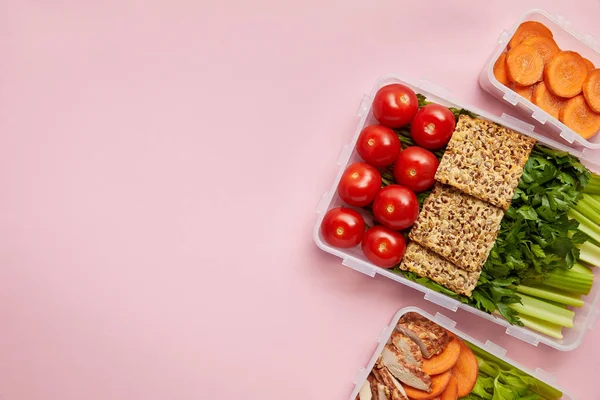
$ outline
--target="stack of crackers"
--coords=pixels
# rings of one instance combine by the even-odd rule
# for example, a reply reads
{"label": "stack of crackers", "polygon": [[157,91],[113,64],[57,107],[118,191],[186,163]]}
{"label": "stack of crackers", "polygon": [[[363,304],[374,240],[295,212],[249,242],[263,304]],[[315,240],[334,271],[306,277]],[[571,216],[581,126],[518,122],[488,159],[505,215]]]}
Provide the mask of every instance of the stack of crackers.
{"label": "stack of crackers", "polygon": [[461,115],[436,173],[436,183],[431,194],[425,201],[421,212],[409,235],[409,243],[400,268],[431,279],[458,294],[470,296],[477,283],[482,268],[496,240],[504,213],[508,209],[534,144],[535,140],[497,124],[482,119]]}

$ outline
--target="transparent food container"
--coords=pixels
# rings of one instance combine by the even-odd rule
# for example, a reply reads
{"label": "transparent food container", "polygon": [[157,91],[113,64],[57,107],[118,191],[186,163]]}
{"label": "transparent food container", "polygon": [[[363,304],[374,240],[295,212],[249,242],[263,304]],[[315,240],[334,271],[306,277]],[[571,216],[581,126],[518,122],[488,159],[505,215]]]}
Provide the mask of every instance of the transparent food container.
{"label": "transparent food container", "polygon": [[467,335],[457,328],[457,323],[451,319],[439,313],[433,316],[416,307],[407,307],[399,310],[395,315],[389,325],[383,327],[379,335],[377,340],[379,344],[366,367],[359,369],[354,381],[355,386],[350,396],[350,400],[355,400],[360,390],[374,366],[378,358],[393,332],[398,322],[403,315],[412,312],[418,313],[453,333],[458,337],[482,349],[527,374],[532,376],[563,393],[562,400],[569,400],[573,398],[562,389],[554,383],[554,378],[541,368],[531,371],[523,367],[506,357],[506,350],[490,341],[483,343],[479,342]]}
{"label": "transparent food container", "polygon": [[562,140],[573,149],[577,149],[582,153],[580,158],[600,163],[600,132],[588,140],[582,137],[545,111],[511,89],[499,82],[494,75],[493,67],[497,59],[501,55],[520,24],[525,21],[536,21],[542,23],[552,31],[554,40],[561,49],[575,51],[591,61],[596,67],[600,69],[600,48],[597,40],[593,35],[579,33],[570,28],[570,22],[562,16],[554,16],[542,10],[532,10],[523,14],[510,30],[502,32],[498,39],[498,43],[491,57],[480,74],[479,81],[482,88],[511,107],[524,114],[543,126],[548,133],[548,138]]}
{"label": "transparent food container", "polygon": [[[320,232],[320,226],[325,213],[330,209],[344,205],[336,192],[341,176],[348,165],[362,160],[354,148],[359,135],[363,128],[377,123],[371,111],[372,100],[379,88],[392,83],[401,83],[412,88],[415,92],[426,96],[427,100],[450,107],[463,108],[478,114],[482,118],[500,124],[534,138],[551,148],[568,152],[581,158],[582,150],[574,149],[563,143],[536,132],[533,126],[511,116],[503,114],[499,117],[467,104],[454,100],[450,91],[430,81],[422,80],[415,84],[396,75],[386,75],[379,79],[369,95],[363,97],[358,110],[360,121],[351,142],[343,147],[337,161],[339,169],[335,179],[329,191],[323,194],[317,206],[318,217],[314,230],[314,240],[319,248],[342,259],[342,264],[371,277],[378,274],[425,293],[425,299],[453,311],[462,309],[505,327],[508,334],[536,346],[541,343],[562,351],[569,351],[578,347],[588,329],[592,328],[598,318],[600,298],[600,284],[594,285],[589,295],[583,297],[584,307],[572,309],[575,313],[574,327],[563,329],[563,339],[558,340],[522,327],[510,325],[501,315],[491,315],[443,294],[434,291],[389,270],[375,266],[364,256],[359,246],[349,249],[342,249],[334,247],[325,242]],[[587,160],[582,160],[585,165],[596,173],[600,171],[600,166]],[[600,280],[600,268],[594,268],[595,281]]]}

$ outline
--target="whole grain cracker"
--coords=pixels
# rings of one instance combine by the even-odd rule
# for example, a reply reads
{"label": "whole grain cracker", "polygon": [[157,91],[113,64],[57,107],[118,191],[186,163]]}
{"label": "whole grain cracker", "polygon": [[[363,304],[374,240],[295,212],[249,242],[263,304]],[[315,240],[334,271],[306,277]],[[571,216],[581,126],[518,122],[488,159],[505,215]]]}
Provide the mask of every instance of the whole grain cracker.
{"label": "whole grain cracker", "polygon": [[497,237],[504,214],[503,210],[490,204],[468,195],[453,187],[437,183],[432,192],[425,201],[418,218],[409,235],[410,239],[452,262],[458,267],[470,271],[475,271],[483,266]]}
{"label": "whole grain cracker", "polygon": [[399,267],[401,270],[413,272],[422,277],[426,277],[436,282],[450,290],[456,293],[470,297],[479,279],[480,271],[469,272],[459,268],[450,262],[439,256],[435,253],[411,241],[408,245],[402,261]]}
{"label": "whole grain cracker", "polygon": [[440,182],[453,186],[468,194],[507,210],[509,206],[525,166],[536,140],[489,121],[465,115],[461,115],[438,168],[435,179]]}

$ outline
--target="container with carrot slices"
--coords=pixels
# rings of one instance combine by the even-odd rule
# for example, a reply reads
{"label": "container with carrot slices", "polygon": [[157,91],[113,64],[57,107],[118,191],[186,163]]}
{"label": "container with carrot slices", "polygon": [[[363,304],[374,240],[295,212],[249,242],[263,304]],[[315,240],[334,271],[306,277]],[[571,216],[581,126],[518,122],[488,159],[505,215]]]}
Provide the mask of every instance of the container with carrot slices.
{"label": "container with carrot slices", "polygon": [[511,29],[502,33],[498,45],[480,76],[479,80],[482,88],[524,114],[531,117],[536,125],[543,125],[546,136],[555,140],[559,138],[571,147],[583,153],[582,158],[592,161],[600,159],[600,54],[598,44],[592,36],[578,33],[568,27],[568,22],[562,17],[555,17],[544,11],[532,10],[524,14]]}
{"label": "container with carrot slices", "polygon": [[361,369],[355,382],[355,387],[350,396],[350,400],[439,400],[511,398],[526,398],[546,400],[571,399],[563,390],[548,383],[547,378],[526,370],[504,356],[505,350],[488,341],[484,345],[456,329],[456,323],[440,314],[433,316],[415,307],[406,307],[397,312],[390,325],[385,327],[379,339],[379,345],[366,368]]}

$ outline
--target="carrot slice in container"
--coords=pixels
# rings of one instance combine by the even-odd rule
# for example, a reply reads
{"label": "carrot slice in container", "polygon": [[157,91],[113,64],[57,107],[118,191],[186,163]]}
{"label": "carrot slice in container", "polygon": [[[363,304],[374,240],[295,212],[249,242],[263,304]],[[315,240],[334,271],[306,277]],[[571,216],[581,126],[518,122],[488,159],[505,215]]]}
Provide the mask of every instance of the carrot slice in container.
{"label": "carrot slice in container", "polygon": [[583,84],[588,74],[588,69],[583,59],[578,53],[571,51],[561,51],[553,58],[547,66],[544,72],[544,80],[549,90],[556,95],[561,97],[570,98],[574,97],[581,93]]}
{"label": "carrot slice in container", "polygon": [[514,84],[513,85],[513,90],[518,94],[526,99],[530,101],[532,101],[533,94],[535,89],[539,84],[540,83],[528,86],[522,86]]}
{"label": "carrot slice in container", "polygon": [[553,36],[552,32],[543,24],[535,21],[525,21],[518,27],[515,33],[510,40],[508,45],[510,49],[520,44],[526,39],[533,36],[543,36],[552,38]]}
{"label": "carrot slice in container", "polygon": [[473,389],[477,380],[478,373],[479,371],[477,359],[469,347],[467,346],[462,341],[460,342],[461,348],[461,353],[457,362],[451,371],[453,376],[456,378],[458,385],[458,397],[463,397],[469,394]]}
{"label": "carrot slice in container", "polygon": [[568,127],[577,133],[585,139],[589,139],[590,138],[600,131],[600,114],[593,111],[586,101],[583,95],[579,95],[567,101],[565,105],[559,113],[559,119]]}
{"label": "carrot slice in container", "polygon": [[558,46],[555,42],[552,37],[540,36],[532,36],[523,40],[522,44],[530,45],[536,48],[537,52],[542,56],[545,67],[556,54],[560,52],[560,50]]}
{"label": "carrot slice in container", "polygon": [[502,53],[498,58],[495,63],[493,69],[494,75],[498,81],[506,86],[510,85],[510,80],[507,73],[506,66],[506,53]]}
{"label": "carrot slice in container", "polygon": [[550,114],[555,118],[559,119],[559,114],[561,110],[564,106],[567,100],[563,98],[557,96],[548,90],[544,82],[537,83],[537,85],[534,91],[533,90],[532,102],[545,111]]}
{"label": "carrot slice in container", "polygon": [[506,59],[506,65],[509,77],[516,84],[523,86],[528,86],[538,82],[543,78],[544,66],[543,58],[538,52],[535,47],[529,45],[521,44],[508,51]]}
{"label": "carrot slice in container", "polygon": [[433,375],[440,374],[447,371],[453,367],[459,358],[461,348],[458,340],[456,337],[452,337],[444,350],[440,353],[432,358],[423,360],[421,370],[429,375]]}
{"label": "carrot slice in container", "polygon": [[583,58],[583,59],[586,64],[588,68],[588,72],[590,72],[596,69],[594,65],[589,59],[585,58]]}
{"label": "carrot slice in container", "polygon": [[449,381],[448,385],[442,394],[439,396],[439,400],[457,400],[458,398],[458,383],[455,377],[453,376],[452,376]]}
{"label": "carrot slice in container", "polygon": [[600,114],[600,69],[595,69],[589,73],[586,79],[583,84],[582,90],[585,98],[588,104],[593,111]]}
{"label": "carrot slice in container", "polygon": [[435,398],[441,395],[444,391],[448,385],[452,376],[451,371],[445,371],[447,372],[438,375],[432,376],[432,388],[430,392],[423,391],[404,385],[405,392],[408,398],[414,400],[430,400]]}

